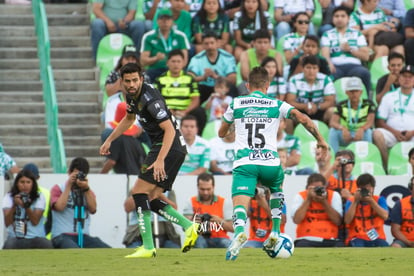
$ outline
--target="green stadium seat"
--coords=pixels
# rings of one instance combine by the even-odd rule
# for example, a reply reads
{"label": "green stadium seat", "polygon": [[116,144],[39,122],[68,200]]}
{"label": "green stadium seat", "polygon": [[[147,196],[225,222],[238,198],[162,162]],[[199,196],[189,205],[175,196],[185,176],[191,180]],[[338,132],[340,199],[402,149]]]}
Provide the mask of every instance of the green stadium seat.
{"label": "green stadium seat", "polygon": [[297,169],[302,169],[307,167],[316,170],[317,168],[317,164],[315,159],[316,141],[309,141],[301,143],[301,156],[299,164],[297,165]]}
{"label": "green stadium seat", "polygon": [[[312,134],[307,131],[305,127],[301,124],[300,124],[295,127],[294,134],[294,136],[298,137],[302,143],[310,141],[313,141],[317,140],[312,136]],[[325,140],[328,140],[329,132],[329,128],[324,122],[317,120],[313,120],[314,124],[316,125],[318,129],[321,133]]]}
{"label": "green stadium seat", "polygon": [[137,7],[135,17],[136,20],[140,20],[141,21],[145,20],[144,9],[144,0],[137,0]]}
{"label": "green stadium seat", "polygon": [[98,46],[97,53],[96,62],[99,68],[103,66],[108,64],[109,61],[112,61],[114,65],[112,68],[114,67],[122,53],[123,47],[130,44],[134,44],[131,38],[125,34],[119,33],[111,33],[102,38]]}
{"label": "green stadium seat", "polygon": [[215,120],[207,123],[202,133],[202,138],[204,138],[206,140],[210,140],[214,138],[218,137],[218,131],[220,127],[221,123],[221,120]]}
{"label": "green stadium seat", "polygon": [[[348,98],[345,92],[345,84],[349,77],[344,77],[334,81],[334,85],[336,93],[336,103],[338,103],[344,100],[348,99]],[[363,99],[367,99],[368,97],[368,95],[365,87],[363,87],[363,91],[362,96]]]}
{"label": "green stadium seat", "polygon": [[371,86],[373,91],[376,91],[376,88],[378,80],[384,75],[389,73],[389,71],[387,67],[388,65],[388,56],[384,56],[378,58],[374,60],[370,68],[371,80]]}
{"label": "green stadium seat", "polygon": [[311,19],[312,23],[313,23],[315,28],[320,27],[322,23],[323,18],[322,9],[322,8],[318,0],[315,0],[314,3],[315,8],[314,13]]}
{"label": "green stadium seat", "polygon": [[364,173],[368,173],[374,176],[381,176],[386,175],[386,174],[381,164],[380,166],[377,162],[363,161],[361,162],[356,162],[353,170],[352,173],[356,177]]}
{"label": "green stadium seat", "polygon": [[407,163],[398,167],[397,166],[393,166],[393,167],[389,169],[388,174],[391,175],[396,175],[411,176],[412,170],[412,169],[411,165],[407,162]]}
{"label": "green stadium seat", "polygon": [[408,153],[412,147],[413,149],[414,147],[414,142],[404,141],[398,143],[391,148],[389,152],[388,163],[388,171],[391,172],[397,170],[403,165],[408,163]]}
{"label": "green stadium seat", "polygon": [[240,63],[241,62],[237,63],[236,70],[236,84],[237,86],[241,84],[243,81],[241,74],[241,67]]}
{"label": "green stadium seat", "polygon": [[407,11],[410,9],[414,8],[414,0],[404,0],[404,4]]}
{"label": "green stadium seat", "polygon": [[350,144],[346,147],[347,150],[351,150],[355,155],[355,161],[357,162],[361,162],[368,161],[377,163],[378,165],[382,165],[381,156],[380,152],[376,145],[372,143],[365,141],[358,141]]}

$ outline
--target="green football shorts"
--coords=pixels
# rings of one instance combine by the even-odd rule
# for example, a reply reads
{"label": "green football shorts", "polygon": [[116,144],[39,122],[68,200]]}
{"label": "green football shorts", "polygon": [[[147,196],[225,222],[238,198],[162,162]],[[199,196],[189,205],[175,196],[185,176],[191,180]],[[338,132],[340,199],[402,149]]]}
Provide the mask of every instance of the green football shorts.
{"label": "green football shorts", "polygon": [[233,169],[232,196],[241,195],[246,195],[254,198],[256,185],[260,182],[263,185],[269,188],[271,193],[278,192],[282,192],[282,186],[284,179],[284,174],[283,170],[281,166],[274,166],[252,165],[242,165]]}

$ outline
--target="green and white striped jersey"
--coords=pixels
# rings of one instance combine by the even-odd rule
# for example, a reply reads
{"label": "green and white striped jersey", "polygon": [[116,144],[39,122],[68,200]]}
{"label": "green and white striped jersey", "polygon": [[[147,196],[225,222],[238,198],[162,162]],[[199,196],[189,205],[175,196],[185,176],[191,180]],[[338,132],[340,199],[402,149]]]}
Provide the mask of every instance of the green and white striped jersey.
{"label": "green and white striped jersey", "polygon": [[335,95],[335,89],[332,81],[329,76],[322,73],[317,74],[315,82],[311,85],[307,82],[304,76],[304,73],[300,73],[291,77],[288,86],[288,93],[296,95],[296,101],[300,103],[306,103],[310,102],[317,103],[322,103],[325,96]]}
{"label": "green and white striped jersey", "polygon": [[347,42],[352,49],[358,49],[362,47],[366,47],[368,45],[364,35],[359,31],[352,29],[348,28],[342,36],[335,28],[334,28],[323,33],[321,40],[321,47],[329,47],[331,60],[334,65],[353,64],[361,65],[361,60],[354,56],[349,52],[345,52],[340,49],[340,43]]}
{"label": "green and white striped jersey", "polygon": [[372,12],[368,14],[361,11],[360,7],[359,9],[353,12],[352,13],[350,17],[349,26],[351,28],[355,26],[359,26],[361,30],[365,30],[382,23],[387,21],[387,19],[385,13],[379,8],[377,8]]}
{"label": "green and white striped jersey", "polygon": [[277,153],[277,132],[280,122],[280,118],[287,118],[293,107],[285,102],[279,100],[268,96],[259,91],[255,91],[247,95],[238,97],[234,99],[223,116],[224,121],[228,123],[234,123],[236,135],[235,148],[236,156],[233,164],[233,168],[243,165],[254,165],[277,166],[281,164]]}

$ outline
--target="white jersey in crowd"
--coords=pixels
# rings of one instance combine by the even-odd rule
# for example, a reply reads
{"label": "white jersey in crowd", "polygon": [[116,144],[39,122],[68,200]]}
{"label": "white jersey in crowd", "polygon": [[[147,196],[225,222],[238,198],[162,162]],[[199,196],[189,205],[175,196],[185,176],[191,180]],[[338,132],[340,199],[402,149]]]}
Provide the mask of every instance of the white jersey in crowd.
{"label": "white jersey in crowd", "polygon": [[257,90],[248,95],[238,97],[234,99],[223,116],[223,119],[228,123],[235,123],[235,130],[236,134],[235,149],[236,154],[233,168],[243,165],[252,164],[257,165],[276,166],[281,164],[277,152],[277,132],[280,122],[280,118],[287,118],[293,107],[285,102],[270,97]]}
{"label": "white jersey in crowd", "polygon": [[378,108],[376,117],[385,120],[388,125],[395,129],[399,131],[409,131],[414,130],[414,89],[410,95],[405,95],[401,93],[401,89],[399,88],[385,94]]}

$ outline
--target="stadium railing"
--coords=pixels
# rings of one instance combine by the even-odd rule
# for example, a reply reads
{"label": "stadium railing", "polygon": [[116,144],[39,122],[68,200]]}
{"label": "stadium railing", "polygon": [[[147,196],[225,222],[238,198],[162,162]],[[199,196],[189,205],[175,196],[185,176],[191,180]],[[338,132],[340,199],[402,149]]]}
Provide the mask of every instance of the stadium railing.
{"label": "stadium railing", "polygon": [[40,0],[32,0],[32,11],[34,15],[35,26],[35,30],[37,38],[37,48],[40,65],[40,76],[43,87],[43,98],[45,102],[45,109],[47,128],[48,142],[50,146],[50,160],[54,173],[65,173],[67,169],[66,166],[66,157],[62,133],[58,123],[58,109],[53,71],[50,61],[50,41],[48,29],[47,17],[44,3]]}

